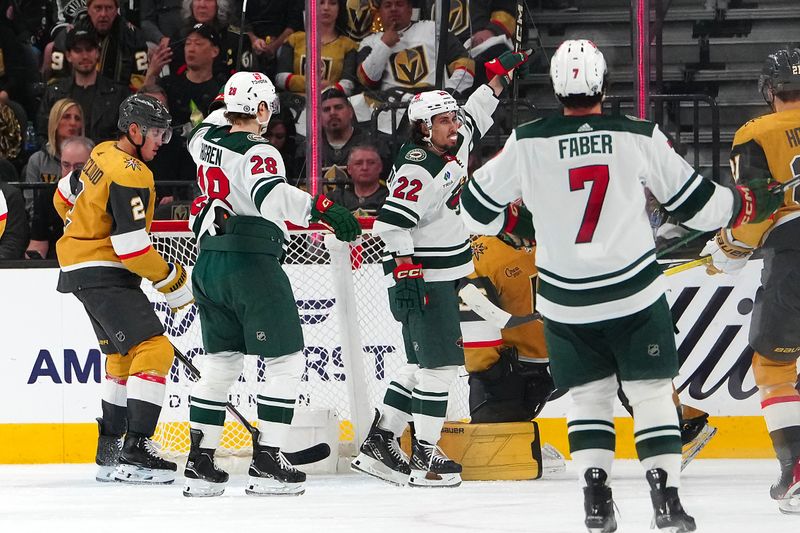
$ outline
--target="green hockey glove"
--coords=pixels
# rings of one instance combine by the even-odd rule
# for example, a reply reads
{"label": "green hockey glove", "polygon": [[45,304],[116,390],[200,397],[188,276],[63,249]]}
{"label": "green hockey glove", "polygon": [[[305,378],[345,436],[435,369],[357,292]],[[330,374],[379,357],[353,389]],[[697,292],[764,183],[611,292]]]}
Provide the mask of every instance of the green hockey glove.
{"label": "green hockey glove", "polygon": [[402,313],[422,309],[426,302],[424,277],[421,264],[400,264],[394,269],[393,274],[395,282],[393,294],[393,306],[398,312]]}
{"label": "green hockey glove", "polygon": [[730,227],[736,228],[740,225],[745,224],[762,222],[771,216],[783,203],[783,194],[774,194],[773,188],[781,184],[765,179],[758,179],[749,181],[747,186],[740,185],[735,187],[734,196],[734,207]]}
{"label": "green hockey glove", "polygon": [[314,198],[311,210],[311,222],[320,221],[330,227],[338,240],[348,242],[355,240],[362,232],[358,221],[349,210],[331,201],[324,194],[319,194]]}
{"label": "green hockey glove", "polygon": [[484,64],[487,80],[491,81],[496,76],[502,76],[503,87],[507,87],[511,80],[510,71],[517,69],[514,74],[518,77],[523,77],[525,67],[519,68],[526,63],[532,54],[532,50],[521,50],[518,52],[507,51],[499,56]]}

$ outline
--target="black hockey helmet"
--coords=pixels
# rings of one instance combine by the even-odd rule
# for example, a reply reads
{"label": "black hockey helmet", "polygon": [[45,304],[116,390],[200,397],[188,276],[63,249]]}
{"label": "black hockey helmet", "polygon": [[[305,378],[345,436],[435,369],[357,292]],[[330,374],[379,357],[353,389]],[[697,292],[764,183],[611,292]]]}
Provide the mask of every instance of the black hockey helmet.
{"label": "black hockey helmet", "polygon": [[759,80],[759,90],[767,103],[772,105],[775,96],[783,92],[800,90],[800,49],[781,49],[769,55],[764,64]]}
{"label": "black hockey helmet", "polygon": [[161,102],[152,96],[143,94],[135,94],[126,98],[119,107],[119,112],[118,127],[120,131],[127,133],[129,126],[134,123],[138,125],[144,135],[149,128],[158,128],[166,130],[170,130],[172,118],[167,109]]}

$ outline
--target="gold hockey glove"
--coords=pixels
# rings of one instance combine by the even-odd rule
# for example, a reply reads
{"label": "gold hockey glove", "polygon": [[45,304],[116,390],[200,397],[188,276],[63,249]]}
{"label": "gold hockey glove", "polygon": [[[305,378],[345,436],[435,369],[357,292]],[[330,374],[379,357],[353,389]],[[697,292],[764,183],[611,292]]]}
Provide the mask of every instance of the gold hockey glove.
{"label": "gold hockey glove", "polygon": [[188,278],[188,274],[183,266],[178,263],[168,263],[170,270],[168,276],[164,279],[158,282],[153,283],[154,288],[165,295],[166,300],[173,312],[186,306],[194,302],[194,298],[187,284]]}
{"label": "gold hockey glove", "polygon": [[711,263],[706,265],[706,272],[711,275],[722,273],[732,275],[736,275],[744,268],[749,258],[753,253],[753,249],[741,242],[735,240],[728,229],[722,229],[712,238],[707,243],[699,255],[704,256],[711,256]]}

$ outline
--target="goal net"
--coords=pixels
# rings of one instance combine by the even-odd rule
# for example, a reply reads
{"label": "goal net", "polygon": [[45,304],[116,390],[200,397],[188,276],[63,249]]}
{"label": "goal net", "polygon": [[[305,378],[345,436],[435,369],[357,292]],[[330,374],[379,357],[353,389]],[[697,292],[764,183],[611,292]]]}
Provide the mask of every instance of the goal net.
{"label": "goal net", "polygon": [[[339,456],[352,455],[371,424],[375,407],[380,405],[385,390],[396,369],[406,362],[400,326],[391,315],[380,261],[382,242],[371,234],[371,220],[366,219],[361,221],[364,234],[355,244],[340,243],[324,226],[290,229],[291,241],[284,262],[284,268],[291,282],[304,333],[306,366],[301,382],[296,411],[325,409],[337,421],[339,429]],[[187,454],[190,448],[188,399],[194,379],[176,358],[169,376],[163,410],[154,438],[166,456],[179,457]],[[199,315],[194,305],[173,315],[162,297],[147,283],[142,283],[172,343],[203,372],[203,352]],[[154,246],[169,261],[177,261],[191,269],[197,257],[196,242],[185,221],[153,222],[151,234]],[[245,369],[229,393],[229,401],[251,422],[256,423],[256,398],[258,383],[265,379],[264,366],[256,356],[245,357]],[[249,432],[228,414],[218,456],[251,456],[252,444]],[[468,417],[466,373],[462,371],[451,392],[448,414],[450,421]],[[258,278],[247,283],[259,283]]]}

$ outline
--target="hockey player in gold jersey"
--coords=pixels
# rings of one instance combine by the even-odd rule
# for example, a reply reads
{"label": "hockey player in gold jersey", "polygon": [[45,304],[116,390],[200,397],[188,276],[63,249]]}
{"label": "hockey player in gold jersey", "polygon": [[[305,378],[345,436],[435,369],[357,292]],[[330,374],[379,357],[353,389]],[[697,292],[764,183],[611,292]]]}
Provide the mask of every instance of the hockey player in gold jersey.
{"label": "hockey player in gold jersey", "polygon": [[[763,252],[764,263],[760,286],[756,294],[748,341],[755,352],[752,363],[755,380],[760,392],[762,410],[781,469],[779,480],[771,488],[770,493],[784,513],[800,513],[800,394],[797,390],[797,359],[800,354],[800,256],[800,198],[795,187],[784,191],[784,203],[773,216],[763,222],[721,230],[707,244],[701,255],[710,255],[713,262],[707,268],[710,274],[722,273],[737,274],[757,248]],[[737,182],[747,185],[753,180],[769,178],[785,183],[800,175],[800,49],[782,49],[767,57],[758,86],[774,112],[749,121],[736,132],[731,153],[732,174]]]}
{"label": "hockey player in gold jersey", "polygon": [[164,296],[174,311],[193,302],[184,267],[176,263],[167,263],[153,247],[148,234],[153,215],[155,196],[153,176],[146,164],[169,139],[171,118],[165,107],[154,97],[133,94],[120,105],[118,125],[121,133],[119,140],[102,143],[94,149],[82,171],[70,174],[68,187],[64,183],[58,188],[54,200],[57,210],[65,216],[64,236],[56,244],[61,269],[58,284],[58,292],[73,293],[84,306],[106,359],[106,378],[102,401],[103,417],[98,419],[100,433],[96,459],[98,465],[97,480],[148,484],[174,482],[176,465],[156,455],[150,441],[158,420],[165,391],[165,381],[173,361],[173,349],[151,304],[140,288],[142,278],[147,278]]}

